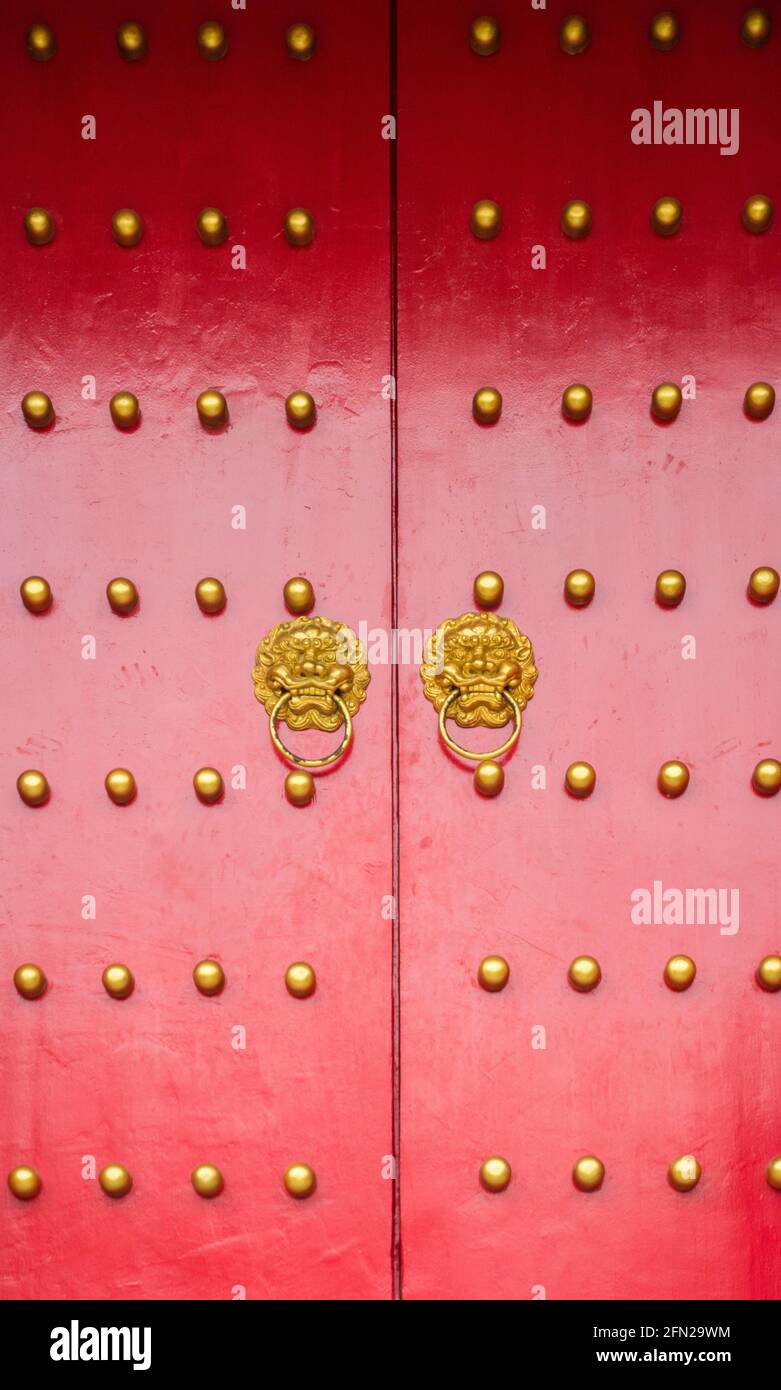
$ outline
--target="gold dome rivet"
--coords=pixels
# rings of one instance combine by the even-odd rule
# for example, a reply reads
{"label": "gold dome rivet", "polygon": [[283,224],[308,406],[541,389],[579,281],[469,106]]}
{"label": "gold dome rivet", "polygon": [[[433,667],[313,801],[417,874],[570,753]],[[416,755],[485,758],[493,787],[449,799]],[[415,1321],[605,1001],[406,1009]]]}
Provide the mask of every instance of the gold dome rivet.
{"label": "gold dome rivet", "polygon": [[472,232],[478,239],[485,240],[494,238],[501,231],[502,219],[501,208],[497,202],[489,199],[482,199],[475,203],[471,211],[470,224]]}
{"label": "gold dome rivet", "polygon": [[747,415],[754,419],[764,420],[772,413],[775,403],[775,389],[768,383],[759,381],[749,386],[744,396],[744,409]]}
{"label": "gold dome rivet", "polygon": [[676,16],[670,12],[660,12],[652,19],[649,36],[652,46],[662,51],[669,51],[677,44],[680,36],[679,22]]}
{"label": "gold dome rivet", "polygon": [[222,992],[225,985],[225,976],[222,966],[216,961],[210,958],[198,962],[193,970],[193,980],[199,992],[206,996],[215,996]]}
{"label": "gold dome rivet", "polygon": [[752,783],[755,790],[763,796],[775,796],[781,788],[781,762],[773,758],[766,758],[757,763],[752,774]]}
{"label": "gold dome rivet", "polygon": [[495,18],[488,16],[481,16],[472,21],[470,28],[469,41],[472,51],[479,56],[490,56],[497,52],[501,45],[501,29]]}
{"label": "gold dome rivet", "polygon": [[40,1193],[42,1185],[41,1179],[36,1170],[26,1165],[20,1165],[11,1170],[7,1177],[7,1185],[12,1194],[19,1200],[32,1200]]}
{"label": "gold dome rivet", "polygon": [[315,796],[315,784],[311,773],[303,769],[296,769],[287,774],[284,785],[285,795],[291,806],[300,807],[308,806]]}
{"label": "gold dome rivet", "polygon": [[688,1154],[675,1159],[670,1165],[668,1171],[668,1180],[675,1191],[686,1192],[696,1187],[701,1177],[701,1166],[694,1155]]}
{"label": "gold dome rivet", "polygon": [[585,1192],[591,1192],[597,1190],[601,1187],[605,1174],[605,1168],[600,1159],[593,1155],[584,1155],[576,1161],[572,1171],[573,1180],[577,1188]]}
{"label": "gold dome rivet", "polygon": [[47,580],[39,576],[28,576],[20,586],[20,594],[25,608],[30,612],[37,615],[47,612],[53,603],[53,596],[51,588]]}
{"label": "gold dome rivet", "polygon": [[763,989],[769,992],[778,992],[781,988],[781,955],[775,954],[764,957],[760,962],[756,971],[757,981]]}
{"label": "gold dome rivet", "polygon": [[212,767],[201,767],[194,775],[193,784],[197,797],[203,803],[209,805],[216,803],[221,799],[224,793],[224,786],[223,779],[219,771]]}
{"label": "gold dome rivet", "polygon": [[778,571],[769,566],[762,566],[755,569],[750,575],[747,592],[750,599],[756,603],[764,605],[773,602],[778,594],[780,581]]}
{"label": "gold dome rivet", "polygon": [[207,429],[214,430],[222,428],[228,422],[228,408],[225,396],[218,390],[211,388],[200,393],[196,402],[197,413],[201,424]]}
{"label": "gold dome rivet", "polygon": [[110,799],[115,805],[124,806],[129,804],[135,799],[137,792],[136,782],[132,772],[124,768],[115,768],[108,772],[105,778],[105,789]]}
{"label": "gold dome rivet", "polygon": [[295,1163],[286,1169],[284,1176],[284,1185],[290,1195],[297,1198],[306,1198],[314,1192],[316,1185],[316,1176],[314,1171],[309,1165],[302,1163]]}
{"label": "gold dome rivet", "polygon": [[564,583],[564,595],[567,602],[573,607],[579,608],[587,606],[593,600],[595,593],[595,579],[592,573],[584,569],[574,569],[567,574]]}
{"label": "gold dome rivet", "polygon": [[308,429],[314,424],[316,416],[316,409],[314,399],[308,391],[298,390],[287,396],[285,403],[285,410],[288,423],[294,428],[300,430]]}
{"label": "gold dome rivet", "polygon": [[286,43],[287,51],[290,57],[299,61],[308,61],[316,51],[316,38],[315,33],[311,26],[305,23],[297,22],[289,27],[286,32]]}
{"label": "gold dome rivet", "polygon": [[314,221],[311,213],[306,209],[298,207],[290,210],[286,215],[284,223],[284,231],[286,239],[292,246],[299,247],[307,246],[312,243],[315,233]]}
{"label": "gold dome rivet", "polygon": [[483,387],[478,390],[473,397],[472,408],[474,418],[479,423],[485,425],[493,425],[500,418],[502,407],[502,395],[495,387]]}
{"label": "gold dome rivet", "polygon": [[132,994],[135,984],[134,976],[126,965],[119,963],[113,963],[105,968],[102,974],[102,982],[106,991],[113,999],[126,999]]}
{"label": "gold dome rivet", "polygon": [[659,236],[669,236],[677,233],[681,223],[682,215],[682,208],[680,202],[674,197],[661,197],[655,204],[652,212],[651,221],[653,229]]}
{"label": "gold dome rivet", "polygon": [[562,412],[567,419],[574,422],[581,422],[588,418],[592,410],[593,398],[591,390],[585,385],[581,383],[575,383],[566,388],[562,396]]}
{"label": "gold dome rivet", "polygon": [[781,1190],[781,1154],[773,1157],[768,1165],[766,1172],[766,1179],[770,1186],[777,1190]]}
{"label": "gold dome rivet", "polygon": [[501,1156],[495,1155],[485,1159],[481,1165],[479,1173],[479,1179],[482,1186],[487,1192],[496,1193],[504,1191],[508,1186],[511,1180],[512,1172],[509,1162]]}
{"label": "gold dome rivet", "polygon": [[212,577],[203,577],[197,584],[195,588],[196,601],[201,612],[208,615],[215,615],[221,613],[227,604],[227,596],[224,586],[220,580]]}
{"label": "gold dome rivet", "polygon": [[667,798],[674,799],[683,795],[689,785],[690,775],[689,770],[685,763],[678,760],[671,760],[663,763],[659,769],[657,777],[657,785],[660,792]]}
{"label": "gold dome rivet", "polygon": [[138,400],[134,394],[128,391],[121,391],[112,396],[109,407],[111,418],[115,426],[122,430],[129,430],[134,428],[140,420],[140,410]]}
{"label": "gold dome rivet", "polygon": [[131,1174],[124,1166],[117,1164],[109,1164],[100,1171],[99,1182],[104,1193],[113,1198],[122,1198],[130,1192],[133,1182]]}
{"label": "gold dome rivet", "polygon": [[581,54],[587,47],[589,40],[589,34],[586,22],[581,16],[573,15],[565,19],[561,26],[559,38],[560,46],[564,52],[573,55]]}
{"label": "gold dome rivet", "polygon": [[30,56],[36,61],[44,62],[53,58],[57,52],[55,37],[51,28],[47,25],[39,23],[34,23],[27,32],[27,49]]}
{"label": "gold dome rivet", "polygon": [[504,582],[502,576],[496,571],[483,571],[475,577],[473,588],[474,602],[481,608],[490,610],[498,607],[502,603],[504,592]]}
{"label": "gold dome rivet", "polygon": [[201,210],[197,218],[196,225],[198,236],[203,244],[209,246],[216,246],[224,243],[228,235],[228,226],[226,216],[217,208],[209,207]]}
{"label": "gold dome rivet", "polygon": [[54,410],[51,400],[48,395],[38,390],[34,390],[26,393],[22,400],[21,406],[24,419],[30,428],[40,430],[48,428],[54,420]]}
{"label": "gold dome rivet", "polygon": [[134,209],[124,208],[116,211],[112,218],[112,234],[115,241],[120,247],[127,248],[137,245],[143,237],[143,224],[140,216]]}
{"label": "gold dome rivet", "polygon": [[294,615],[301,615],[309,613],[315,605],[315,595],[313,587],[309,580],[301,576],[294,576],[287,581],[283,590],[283,600],[288,611]]}
{"label": "gold dome rivet", "polygon": [[216,21],[208,21],[201,24],[198,28],[196,38],[198,49],[202,57],[209,61],[216,61],[222,59],[228,50],[229,42],[227,34],[222,24]]}
{"label": "gold dome rivet", "polygon": [[26,963],[19,966],[14,973],[14,984],[17,991],[23,998],[33,1000],[42,996],[46,992],[48,981],[43,971],[38,965],[31,963]]}
{"label": "gold dome rivet", "polygon": [[489,955],[482,960],[477,971],[477,978],[480,985],[485,991],[493,993],[502,991],[506,986],[509,980],[510,972],[509,964],[506,959],[499,955]]}
{"label": "gold dome rivet", "polygon": [[108,582],[106,590],[107,600],[113,612],[119,616],[126,616],[132,613],[138,605],[139,599],[138,591],[133,581],[119,575]]}
{"label": "gold dome rivet", "polygon": [[696,975],[696,965],[692,958],[684,954],[679,954],[671,957],[665,964],[663,975],[665,984],[675,992],[682,992],[689,989],[693,983]]}
{"label": "gold dome rivet", "polygon": [[741,39],[746,45],[756,48],[764,46],[767,42],[770,36],[772,24],[769,14],[763,8],[753,7],[744,13],[741,23]]}
{"label": "gold dome rivet", "polygon": [[46,209],[36,207],[29,210],[26,214],[24,220],[24,227],[26,238],[31,245],[38,246],[46,245],[53,239],[56,229],[54,219]]}
{"label": "gold dome rivet", "polygon": [[285,973],[285,985],[288,992],[291,996],[301,999],[308,998],[316,989],[316,978],[314,969],[307,962],[295,962],[288,967]]}
{"label": "gold dome rivet", "polygon": [[578,240],[583,238],[591,231],[592,221],[592,216],[589,204],[581,199],[575,199],[567,202],[562,211],[560,224],[562,232],[572,240]]}
{"label": "gold dome rivet", "polygon": [[220,1169],[215,1165],[206,1163],[196,1167],[191,1174],[191,1183],[196,1193],[200,1196],[206,1198],[213,1198],[219,1195],[224,1189],[224,1180]]}
{"label": "gold dome rivet", "polygon": [[500,794],[504,788],[505,780],[505,775],[503,767],[493,759],[486,759],[479,762],[474,774],[474,786],[478,793],[484,797],[491,798]]}
{"label": "gold dome rivet", "polygon": [[773,219],[773,203],[769,198],[763,195],[754,195],[746,200],[742,212],[742,221],[746,230],[755,234],[760,234],[766,231],[771,226]]}
{"label": "gold dome rivet", "polygon": [[565,776],[565,783],[566,789],[570,795],[578,799],[584,799],[592,794],[596,785],[596,773],[594,768],[589,762],[579,761],[571,764],[567,769]]}
{"label": "gold dome rivet", "polygon": [[116,34],[116,40],[118,51],[123,60],[130,62],[139,60],[145,55],[147,48],[145,31],[138,22],[128,21],[119,25]]}
{"label": "gold dome rivet", "polygon": [[17,779],[17,789],[20,797],[27,806],[34,807],[42,806],[48,801],[50,794],[50,788],[47,780],[43,773],[33,768],[22,772]]}
{"label": "gold dome rivet", "polygon": [[600,965],[596,959],[586,954],[575,958],[571,963],[568,969],[568,979],[571,986],[577,991],[583,993],[590,992],[600,984],[602,978]]}
{"label": "gold dome rivet", "polygon": [[682,393],[680,388],[676,383],[666,382],[657,385],[652,394],[651,408],[653,415],[659,420],[665,422],[674,420],[679,413],[682,402]]}
{"label": "gold dome rivet", "polygon": [[686,591],[686,581],[684,576],[680,571],[673,569],[667,569],[658,574],[655,585],[655,596],[657,603],[664,607],[671,608],[677,607],[683,599]]}

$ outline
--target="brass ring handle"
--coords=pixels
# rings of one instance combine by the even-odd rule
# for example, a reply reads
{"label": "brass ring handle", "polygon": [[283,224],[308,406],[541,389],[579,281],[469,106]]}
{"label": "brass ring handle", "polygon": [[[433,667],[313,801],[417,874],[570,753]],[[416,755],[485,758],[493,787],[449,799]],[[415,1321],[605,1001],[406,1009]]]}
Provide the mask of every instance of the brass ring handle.
{"label": "brass ring handle", "polygon": [[506,688],[501,691],[502,696],[512,710],[514,721],[514,729],[510,736],[499,748],[486,752],[477,752],[463,748],[452,739],[446,730],[446,720],[451,707],[459,699],[462,692],[459,687],[455,687],[442,706],[439,715],[439,729],[446,746],[461,757],[476,761],[483,761],[487,759],[494,759],[511,750],[517,742],[521,729],[522,713],[518,703]]}
{"label": "brass ring handle", "polygon": [[287,690],[278,699],[271,712],[269,722],[271,739],[275,747],[290,764],[296,767],[308,769],[318,769],[334,764],[345,754],[352,741],[353,731],[351,716],[347,706],[339,695],[333,694],[332,698],[342,718],[344,725],[344,735],[338,748],[329,755],[316,759],[302,758],[288,749],[282,741],[277,731],[278,719],[292,697],[293,692]]}

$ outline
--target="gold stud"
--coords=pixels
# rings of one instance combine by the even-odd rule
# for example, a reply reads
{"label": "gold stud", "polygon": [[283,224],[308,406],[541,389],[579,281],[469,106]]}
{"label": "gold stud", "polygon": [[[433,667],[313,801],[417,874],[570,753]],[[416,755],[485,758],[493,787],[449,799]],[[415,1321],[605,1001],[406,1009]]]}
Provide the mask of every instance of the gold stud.
{"label": "gold stud", "polygon": [[682,393],[680,388],[676,383],[665,382],[658,385],[654,390],[652,396],[651,409],[654,416],[661,421],[670,421],[676,418],[680,410],[682,402]]}
{"label": "gold stud", "polygon": [[566,53],[574,55],[580,54],[587,48],[589,40],[589,34],[586,22],[581,16],[574,15],[565,19],[561,27],[559,39],[562,50]]}
{"label": "gold stud", "polygon": [[748,586],[748,595],[754,602],[765,605],[773,602],[779,592],[779,572],[769,566],[762,566],[755,569],[750,576]]}
{"label": "gold stud", "polygon": [[48,981],[43,971],[38,965],[31,963],[26,963],[19,966],[14,973],[14,984],[17,991],[23,998],[31,1000],[41,997],[46,992]]}
{"label": "gold stud", "polygon": [[745,202],[742,213],[742,221],[746,230],[755,234],[760,234],[768,230],[773,220],[773,203],[769,198],[763,195],[754,195]]}
{"label": "gold stud", "polygon": [[575,569],[567,574],[564,583],[564,595],[566,600],[571,606],[579,608],[584,607],[591,603],[595,593],[595,579],[592,573],[584,569]]}
{"label": "gold stud", "polygon": [[39,23],[34,23],[27,32],[27,49],[30,56],[36,61],[43,62],[48,61],[54,57],[57,51],[55,37],[51,28],[47,25]]}
{"label": "gold stud", "polygon": [[752,781],[754,789],[759,793],[765,796],[775,796],[781,788],[781,762],[772,757],[759,761],[753,770]]}
{"label": "gold stud", "polygon": [[283,600],[288,611],[294,615],[308,614],[315,605],[315,595],[313,587],[309,580],[300,576],[294,576],[286,582],[283,592]]}
{"label": "gold stud", "polygon": [[593,403],[592,391],[586,386],[580,383],[570,385],[563,393],[562,400],[562,411],[565,417],[572,421],[579,422],[587,419],[591,412]]}
{"label": "gold stud", "polygon": [[493,759],[486,759],[479,762],[474,774],[474,787],[484,797],[491,798],[500,794],[503,789],[505,781],[505,775],[503,767]]}
{"label": "gold stud", "polygon": [[696,965],[692,958],[684,954],[671,956],[665,964],[663,975],[665,984],[675,992],[682,992],[689,989],[693,983],[696,975]]}
{"label": "gold stud", "polygon": [[500,992],[506,987],[510,974],[510,967],[506,959],[498,955],[491,955],[484,958],[480,963],[477,974],[477,978],[480,985],[487,992]]}
{"label": "gold stud", "polygon": [[302,769],[297,769],[288,773],[285,779],[284,790],[288,802],[295,807],[303,807],[309,805],[315,794],[315,784],[311,773]]}
{"label": "gold stud", "polygon": [[654,16],[651,24],[649,37],[652,46],[662,51],[669,51],[678,43],[680,31],[678,18],[672,12],[660,12]]}
{"label": "gold stud", "polygon": [[224,243],[228,235],[228,226],[226,216],[217,208],[209,207],[201,210],[196,221],[198,235],[203,244],[210,246],[216,246]]}
{"label": "gold stud", "polygon": [[481,1165],[479,1175],[480,1183],[487,1192],[497,1193],[505,1190],[511,1181],[512,1171],[509,1162],[501,1156],[496,1155],[486,1158]]}
{"label": "gold stud", "polygon": [[34,614],[42,614],[48,611],[53,601],[52,590],[47,580],[39,576],[30,576],[23,581],[20,587],[20,592],[23,604],[28,611]]}
{"label": "gold stud", "polygon": [[479,56],[490,56],[497,52],[501,45],[501,29],[495,18],[488,16],[481,16],[472,21],[470,28],[469,41],[472,51]]}
{"label": "gold stud", "polygon": [[572,1175],[574,1183],[581,1191],[588,1192],[597,1190],[601,1187],[605,1174],[605,1168],[600,1159],[592,1155],[585,1155],[578,1159],[573,1168]]}
{"label": "gold stud", "polygon": [[285,409],[288,422],[293,428],[300,430],[308,429],[314,424],[316,416],[316,409],[314,400],[310,393],[302,390],[298,390],[290,394],[285,401]]}
{"label": "gold stud", "polygon": [[744,399],[744,410],[751,418],[762,420],[766,418],[772,413],[775,403],[775,391],[771,384],[764,382],[755,382],[747,389]]}
{"label": "gold stud", "polygon": [[48,801],[50,794],[50,788],[47,780],[43,773],[37,770],[30,769],[22,772],[17,779],[17,790],[23,802],[30,807],[38,807],[43,805]]}
{"label": "gold stud", "polygon": [[24,419],[30,428],[40,430],[48,428],[54,420],[54,410],[51,400],[48,395],[38,390],[34,390],[25,394],[22,400],[21,406]]}
{"label": "gold stud", "polygon": [[476,392],[473,398],[472,407],[474,418],[479,424],[492,425],[500,418],[502,407],[502,394],[494,387],[483,387]]}
{"label": "gold stud", "polygon": [[756,48],[764,46],[767,42],[770,36],[772,24],[769,14],[763,8],[753,7],[744,13],[741,24],[741,39],[746,45]]}
{"label": "gold stud", "polygon": [[475,203],[471,212],[470,223],[472,232],[478,239],[485,240],[494,238],[501,231],[502,219],[501,209],[498,203],[489,199],[482,199]]}
{"label": "gold stud", "polygon": [[676,1191],[685,1192],[692,1190],[699,1183],[701,1176],[701,1166],[694,1155],[688,1154],[678,1158],[671,1163],[668,1170],[668,1179],[671,1185]]}
{"label": "gold stud", "polygon": [[675,197],[661,197],[654,205],[651,220],[653,229],[659,236],[670,236],[677,233],[681,223],[682,215],[682,208],[680,203]]}
{"label": "gold stud", "polygon": [[316,1185],[316,1174],[309,1165],[302,1163],[296,1163],[288,1167],[284,1175],[284,1184],[289,1194],[296,1198],[306,1198],[314,1192]]}
{"label": "gold stud", "polygon": [[130,430],[138,424],[140,417],[139,402],[135,395],[128,391],[121,391],[112,396],[110,403],[110,413],[114,425],[121,430]]}
{"label": "gold stud", "polygon": [[105,1194],[113,1198],[122,1198],[130,1192],[133,1182],[131,1174],[124,1166],[117,1164],[109,1164],[100,1171],[99,1178],[99,1183]]}
{"label": "gold stud", "polygon": [[139,243],[143,235],[143,223],[138,213],[134,209],[124,208],[116,211],[112,218],[112,234],[116,243],[120,246],[126,248],[133,247]]}
{"label": "gold stud", "polygon": [[137,588],[132,581],[124,577],[114,577],[107,585],[106,593],[109,604],[113,612],[120,616],[130,615],[137,606],[139,599]]}
{"label": "gold stud", "polygon": [[224,1180],[220,1170],[216,1165],[206,1163],[200,1165],[194,1169],[191,1175],[192,1186],[197,1194],[205,1198],[213,1198],[219,1195],[224,1189]]}
{"label": "gold stud", "polygon": [[215,996],[221,993],[225,985],[225,975],[223,969],[219,963],[212,959],[204,959],[196,964],[193,970],[193,980],[199,992],[206,996]]}
{"label": "gold stud", "polygon": [[128,967],[120,963],[114,963],[105,968],[102,975],[102,982],[106,991],[112,998],[125,999],[132,994],[135,984],[134,976]]}
{"label": "gold stud", "polygon": [[504,591],[504,582],[502,577],[499,573],[492,571],[485,571],[478,574],[475,578],[473,586],[474,600],[477,606],[489,610],[497,608],[502,602]]}
{"label": "gold stud", "polygon": [[593,991],[600,983],[602,978],[600,965],[596,959],[586,954],[575,958],[571,963],[568,970],[568,978],[570,985],[577,991],[583,993]]}
{"label": "gold stud", "polygon": [[20,1165],[10,1171],[7,1178],[7,1183],[10,1191],[17,1199],[25,1201],[34,1199],[40,1193],[42,1185],[41,1179],[36,1170],[26,1165]]}
{"label": "gold stud", "polygon": [[125,806],[129,804],[135,799],[137,792],[136,782],[132,772],[124,768],[115,768],[108,772],[105,778],[105,789],[111,801],[116,805]]}
{"label": "gold stud", "polygon": [[768,955],[761,960],[757,968],[756,975],[757,981],[763,989],[769,992],[778,992],[781,988],[781,955]]}
{"label": "gold stud", "polygon": [[299,247],[308,246],[314,240],[315,230],[313,218],[308,209],[300,208],[293,208],[286,215],[284,225],[284,231],[286,239],[292,246]]}
{"label": "gold stud", "polygon": [[224,785],[222,777],[219,771],[212,767],[201,767],[194,775],[193,784],[197,797],[203,803],[209,805],[216,803],[222,798],[224,791]]}
{"label": "gold stud", "polygon": [[588,798],[593,792],[596,785],[596,773],[594,767],[587,762],[579,761],[571,764],[567,769],[565,777],[565,785],[569,794],[578,799]]}
{"label": "gold stud", "polygon": [[592,216],[589,204],[579,198],[567,202],[562,211],[560,224],[562,232],[572,240],[579,240],[588,235],[592,225]]}
{"label": "gold stud", "polygon": [[228,406],[224,395],[216,389],[211,388],[201,392],[196,401],[197,413],[201,424],[207,429],[216,430],[221,428],[228,422]]}
{"label": "gold stud", "polygon": [[671,760],[662,764],[657,774],[657,785],[660,792],[666,797],[672,799],[680,797],[686,790],[689,784],[690,776],[689,770],[685,763],[678,760]]}
{"label": "gold stud", "polygon": [[781,1154],[771,1159],[766,1172],[767,1183],[776,1190],[781,1190]]}
{"label": "gold stud", "polygon": [[295,962],[288,967],[285,974],[285,986],[291,996],[301,999],[309,997],[316,989],[316,978],[314,969],[307,962]]}
{"label": "gold stud", "polygon": [[655,599],[661,606],[669,608],[677,607],[683,599],[686,589],[686,581],[684,576],[679,570],[669,569],[661,572],[657,577],[655,587]]}
{"label": "gold stud", "polygon": [[24,227],[26,238],[31,245],[40,246],[48,244],[54,237],[56,228],[54,220],[49,212],[45,209],[36,207],[29,210],[26,214],[24,220]]}
{"label": "gold stud", "polygon": [[119,25],[116,34],[116,42],[120,56],[127,62],[137,61],[145,55],[147,48],[145,30],[136,22],[128,21]]}
{"label": "gold stud", "polygon": [[222,59],[228,50],[229,42],[227,34],[222,24],[216,21],[208,21],[201,24],[197,31],[197,46],[202,57],[209,61],[216,61]]}
{"label": "gold stud", "polygon": [[316,51],[316,36],[311,26],[305,23],[298,22],[288,28],[286,34],[286,45],[289,56],[299,61],[308,61]]}
{"label": "gold stud", "polygon": [[217,615],[226,607],[227,597],[225,589],[221,581],[212,577],[204,577],[196,584],[195,591],[196,601],[201,612],[208,615]]}

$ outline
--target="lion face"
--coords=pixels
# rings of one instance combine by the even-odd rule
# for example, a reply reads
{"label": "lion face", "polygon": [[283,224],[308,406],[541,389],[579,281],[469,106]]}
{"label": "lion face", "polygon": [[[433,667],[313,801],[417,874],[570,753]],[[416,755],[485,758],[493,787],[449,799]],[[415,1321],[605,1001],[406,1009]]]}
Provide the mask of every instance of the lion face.
{"label": "lion face", "polygon": [[460,693],[450,709],[450,714],[461,727],[502,727],[512,718],[512,709],[503,697],[504,690],[510,691],[522,711],[532,696],[537,674],[531,644],[512,621],[492,613],[471,614],[445,621],[429,641],[421,671],[426,696],[439,710],[455,689]]}
{"label": "lion face", "polygon": [[276,626],[258,646],[253,677],[256,696],[270,713],[282,695],[291,695],[278,716],[293,729],[317,728],[326,731],[336,730],[343,720],[334,697],[339,696],[352,716],[363,701],[370,678],[357,640],[349,628],[321,617],[303,617]]}

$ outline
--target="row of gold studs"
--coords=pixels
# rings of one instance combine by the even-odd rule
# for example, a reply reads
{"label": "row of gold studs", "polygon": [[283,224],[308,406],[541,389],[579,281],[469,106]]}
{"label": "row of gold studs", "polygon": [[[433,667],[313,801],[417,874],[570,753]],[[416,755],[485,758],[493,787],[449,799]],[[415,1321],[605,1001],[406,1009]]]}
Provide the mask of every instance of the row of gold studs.
{"label": "row of gold studs", "polygon": [[[45,994],[49,982],[42,968],[36,964],[29,962],[19,965],[14,974],[14,985],[18,993],[27,1000],[39,999]],[[215,959],[207,958],[197,963],[192,972],[193,983],[201,994],[210,997],[219,995],[225,987],[226,979],[222,966]],[[102,974],[102,983],[107,993],[113,998],[122,1000],[128,998],[135,988],[135,978],[129,966],[116,962],[106,967]],[[291,996],[302,999],[307,998],[315,992],[316,978],[314,968],[306,962],[299,961],[291,964],[286,971],[284,979],[285,986]]]}
{"label": "row of gold studs", "polygon": [[[208,430],[217,431],[223,429],[229,422],[228,405],[225,396],[217,389],[206,389],[196,399],[196,412],[201,425]],[[49,431],[55,422],[55,411],[51,398],[43,391],[33,390],[26,393],[21,402],[22,417],[30,428],[41,431]],[[285,413],[288,423],[292,428],[303,431],[309,430],[315,423],[317,415],[314,399],[308,391],[296,390],[285,399]],[[109,406],[111,419],[118,429],[126,431],[137,429],[142,419],[138,398],[130,391],[120,391],[112,397]]]}
{"label": "row of gold studs", "polygon": [[[199,53],[205,60],[216,61],[225,57],[229,48],[229,37],[223,25],[216,21],[205,21],[196,29],[196,45]],[[124,22],[116,30],[116,46],[121,58],[129,62],[141,60],[148,52],[146,32],[138,22]],[[285,44],[289,56],[301,62],[310,59],[316,51],[316,39],[314,31],[307,23],[296,22],[288,27],[285,34]],[[35,61],[44,62],[52,60],[57,55],[57,44],[53,30],[48,24],[34,23],[26,33],[27,52]]]}
{"label": "row of gold studs", "polygon": [[[129,248],[139,244],[144,234],[144,222],[135,209],[122,208],[113,215],[111,225],[113,239],[120,247]],[[24,231],[30,245],[40,247],[49,245],[55,237],[57,226],[53,215],[45,208],[33,207],[24,216]],[[291,246],[302,247],[310,245],[316,235],[313,215],[305,208],[298,207],[290,210],[285,216],[283,228],[286,239]],[[201,210],[196,220],[196,232],[205,246],[218,246],[224,243],[229,235],[227,218],[220,209],[208,207]]]}
{"label": "row of gold studs", "polygon": [[[7,1184],[12,1194],[20,1200],[27,1201],[39,1196],[43,1185],[41,1177],[37,1170],[25,1163],[11,1170],[7,1177]],[[112,1198],[124,1198],[133,1188],[133,1177],[126,1166],[116,1163],[111,1163],[103,1168],[98,1175],[98,1181],[103,1193]],[[304,1198],[310,1196],[316,1188],[316,1174],[308,1164],[294,1163],[288,1167],[283,1175],[283,1185],[291,1197]],[[225,1182],[219,1167],[210,1163],[198,1164],[191,1174],[191,1183],[196,1193],[203,1198],[215,1198],[224,1190]]]}
{"label": "row of gold studs", "polygon": [[[471,208],[470,223],[472,232],[479,240],[491,240],[501,232],[503,218],[500,205],[493,199],[481,199]],[[591,207],[584,199],[572,199],[566,203],[561,214],[560,225],[562,233],[572,240],[581,240],[590,233],[593,222]],[[657,235],[669,237],[677,233],[682,223],[683,211],[681,203],[676,197],[664,196],[657,200],[651,212],[650,226]],[[770,228],[774,213],[773,204],[770,198],[760,193],[749,197],[743,205],[741,217],[744,228],[754,234],[762,234]]]}

